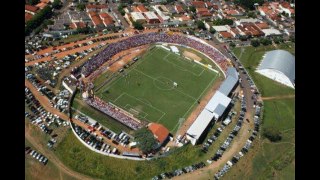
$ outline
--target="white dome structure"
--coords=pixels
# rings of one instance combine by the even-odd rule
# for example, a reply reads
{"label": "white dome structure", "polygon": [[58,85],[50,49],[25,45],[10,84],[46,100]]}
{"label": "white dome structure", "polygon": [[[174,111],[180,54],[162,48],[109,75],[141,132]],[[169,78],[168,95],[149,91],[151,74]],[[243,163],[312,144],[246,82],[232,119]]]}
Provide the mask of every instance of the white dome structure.
{"label": "white dome structure", "polygon": [[257,69],[256,72],[273,80],[283,84],[290,87],[295,88],[295,57],[290,53],[286,51],[282,50],[274,50],[268,52],[264,55],[261,63]]}

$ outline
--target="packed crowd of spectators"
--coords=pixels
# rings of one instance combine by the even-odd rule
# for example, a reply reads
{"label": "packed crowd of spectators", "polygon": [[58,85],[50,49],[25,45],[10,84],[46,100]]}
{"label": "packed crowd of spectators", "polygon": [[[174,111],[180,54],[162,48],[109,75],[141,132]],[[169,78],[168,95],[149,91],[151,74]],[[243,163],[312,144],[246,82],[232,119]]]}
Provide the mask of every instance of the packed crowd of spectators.
{"label": "packed crowd of spectators", "polygon": [[86,103],[104,113],[119,121],[120,122],[125,125],[132,129],[136,130],[142,127],[144,125],[131,117],[122,112],[118,109],[117,109],[112,105],[109,104],[96,97],[93,98],[89,98],[86,100]]}
{"label": "packed crowd of spectators", "polygon": [[227,68],[227,62],[225,56],[221,54],[218,50],[209,45],[203,43],[193,38],[189,38],[189,37],[176,34],[169,35],[169,34],[163,32],[161,33],[152,32],[152,33],[141,34],[127,38],[127,39],[119,41],[115,43],[110,44],[100,53],[96,56],[90,60],[86,62],[82,68],[81,73],[86,77],[88,76],[113,56],[122,51],[132,48],[144,45],[158,42],[179,44],[191,47],[207,55],[217,63],[225,72]]}

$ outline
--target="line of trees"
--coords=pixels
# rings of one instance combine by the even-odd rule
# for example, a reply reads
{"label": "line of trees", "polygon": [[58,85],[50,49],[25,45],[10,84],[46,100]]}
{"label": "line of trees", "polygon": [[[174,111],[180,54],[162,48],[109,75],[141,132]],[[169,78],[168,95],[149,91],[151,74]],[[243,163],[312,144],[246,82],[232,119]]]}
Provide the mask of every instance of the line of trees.
{"label": "line of trees", "polygon": [[50,19],[53,13],[52,11],[52,7],[48,6],[47,6],[41,10],[31,18],[31,20],[26,23],[25,30],[25,35],[29,35],[32,31],[42,24],[44,20],[49,19]]}
{"label": "line of trees", "polygon": [[213,24],[216,25],[233,25],[233,21],[234,22],[232,19],[228,19],[224,18],[225,19],[218,19],[213,21]]}

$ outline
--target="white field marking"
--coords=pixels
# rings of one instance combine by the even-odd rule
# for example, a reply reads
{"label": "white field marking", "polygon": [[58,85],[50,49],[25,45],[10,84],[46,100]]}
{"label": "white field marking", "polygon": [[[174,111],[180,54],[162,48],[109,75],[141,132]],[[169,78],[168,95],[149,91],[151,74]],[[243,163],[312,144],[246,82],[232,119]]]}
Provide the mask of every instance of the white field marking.
{"label": "white field marking", "polygon": [[[139,116],[140,116],[145,119],[146,119],[146,116],[148,116],[148,112],[147,114],[146,112],[134,109],[130,104],[126,104],[124,108],[125,109],[130,112],[131,109],[139,113]],[[141,116],[140,114],[142,113],[144,116]]]}
{"label": "white field marking", "polygon": [[[163,84],[163,82],[157,79],[158,78],[153,78],[153,77],[146,74],[140,71],[135,69],[135,71],[139,72],[144,75],[156,81],[162,82]],[[188,97],[194,100],[195,100],[197,99],[193,97],[177,89],[173,89]],[[174,81],[168,78],[165,78],[171,80],[173,83]]]}
{"label": "white field marking", "polygon": [[126,95],[137,100],[138,101],[139,101],[148,106],[163,114],[165,115],[166,113],[157,108],[142,101],[133,96],[129,95],[129,94],[124,92]]}
{"label": "white field marking", "polygon": [[122,93],[122,94],[118,96],[114,101],[113,99],[113,103],[114,103],[126,93]]}
{"label": "white field marking", "polygon": [[[186,113],[181,117],[183,118],[187,118],[184,116],[186,116],[188,112],[193,108],[191,107],[194,107],[197,102],[196,100],[189,108],[187,112],[186,110]],[[211,80],[211,81],[200,95],[198,99],[202,96],[202,94],[206,91],[210,84],[211,86],[212,82],[212,81],[216,79],[217,75],[216,75],[214,79]],[[175,129],[177,126],[179,122],[178,122],[175,127],[172,131],[175,130]]]}
{"label": "white field marking", "polygon": [[[194,73],[195,72],[190,71],[187,69],[170,61],[167,57],[168,55],[162,58],[164,59],[164,60],[169,63],[177,67],[182,71],[186,71],[194,75],[195,76],[200,77],[204,71],[204,68],[200,68],[203,70],[198,74]],[[179,60],[181,59],[181,61],[186,61],[181,58],[183,57],[178,56]],[[195,67],[196,64],[191,62],[189,62],[193,64],[192,68],[196,68]],[[169,55],[171,55],[170,53]]]}

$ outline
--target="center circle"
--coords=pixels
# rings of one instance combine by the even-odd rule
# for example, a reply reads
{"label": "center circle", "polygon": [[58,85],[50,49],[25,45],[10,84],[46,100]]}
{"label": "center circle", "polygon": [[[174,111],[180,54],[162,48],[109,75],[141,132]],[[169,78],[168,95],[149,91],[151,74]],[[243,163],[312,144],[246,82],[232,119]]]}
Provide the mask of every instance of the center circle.
{"label": "center circle", "polygon": [[162,76],[160,76],[156,78],[153,81],[153,83],[158,89],[163,90],[170,90],[174,89],[174,85],[172,84],[175,83],[171,80]]}

